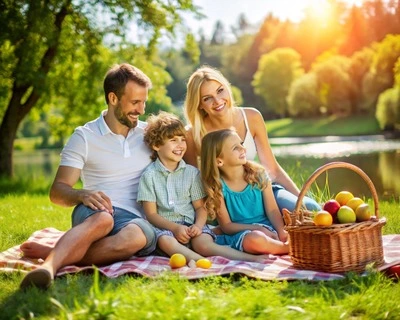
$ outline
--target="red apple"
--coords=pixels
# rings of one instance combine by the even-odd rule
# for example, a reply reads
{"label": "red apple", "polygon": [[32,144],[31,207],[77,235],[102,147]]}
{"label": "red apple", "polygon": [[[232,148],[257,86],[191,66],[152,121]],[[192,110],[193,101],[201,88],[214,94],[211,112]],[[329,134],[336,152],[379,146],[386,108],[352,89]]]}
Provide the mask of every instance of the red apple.
{"label": "red apple", "polygon": [[324,210],[329,212],[332,216],[334,222],[338,221],[337,220],[337,213],[340,207],[340,206],[339,202],[334,199],[330,199],[324,204],[323,209]]}

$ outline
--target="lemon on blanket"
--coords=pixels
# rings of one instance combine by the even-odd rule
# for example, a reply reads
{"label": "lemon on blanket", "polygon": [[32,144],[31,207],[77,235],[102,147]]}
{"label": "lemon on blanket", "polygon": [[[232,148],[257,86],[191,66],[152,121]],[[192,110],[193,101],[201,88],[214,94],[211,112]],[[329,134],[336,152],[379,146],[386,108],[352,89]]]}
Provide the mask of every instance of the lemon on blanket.
{"label": "lemon on blanket", "polygon": [[173,269],[182,267],[186,265],[186,259],[184,255],[178,253],[171,255],[169,262],[170,265]]}
{"label": "lemon on blanket", "polygon": [[196,267],[206,269],[210,268],[212,266],[212,262],[209,259],[203,258],[196,261]]}

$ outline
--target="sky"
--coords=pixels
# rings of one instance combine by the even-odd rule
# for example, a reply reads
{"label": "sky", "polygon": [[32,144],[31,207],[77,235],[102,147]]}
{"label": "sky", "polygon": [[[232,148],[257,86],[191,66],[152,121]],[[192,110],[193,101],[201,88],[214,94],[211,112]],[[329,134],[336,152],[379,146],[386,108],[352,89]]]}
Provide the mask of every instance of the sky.
{"label": "sky", "polygon": [[[299,22],[302,18],[305,7],[311,6],[318,11],[323,9],[324,0],[193,0],[194,4],[202,8],[201,12],[208,17],[200,21],[195,20],[193,16],[188,16],[184,19],[190,28],[195,34],[201,27],[206,37],[210,38],[214,29],[216,21],[221,20],[227,30],[232,25],[236,25],[240,13],[244,13],[249,23],[256,25],[261,25],[265,17],[270,13],[282,20],[288,19],[294,22]],[[355,4],[360,4],[363,0],[342,0],[350,5]]]}

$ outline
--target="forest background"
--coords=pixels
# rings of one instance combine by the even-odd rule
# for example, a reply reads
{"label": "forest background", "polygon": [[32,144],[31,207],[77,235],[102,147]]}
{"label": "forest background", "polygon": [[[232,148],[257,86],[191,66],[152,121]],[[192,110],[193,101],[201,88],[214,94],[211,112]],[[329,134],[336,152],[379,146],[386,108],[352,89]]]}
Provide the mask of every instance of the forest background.
{"label": "forest background", "polygon": [[200,32],[195,34],[184,26],[183,14],[190,14],[201,19],[203,11],[190,0],[108,1],[94,0],[86,1],[74,0],[22,0],[16,1],[0,1],[0,158],[0,176],[12,177],[12,156],[16,137],[40,137],[37,148],[61,148],[74,128],[98,116],[101,110],[106,108],[103,95],[102,80],[107,69],[115,63],[126,61],[144,70],[154,80],[146,110],[147,115],[161,109],[183,115],[182,106],[188,77],[200,65],[207,64],[220,69],[232,84],[236,102],[240,106],[256,107],[268,119],[288,117],[302,118],[334,116],[339,117],[370,115],[376,118],[382,131],[396,131],[400,130],[400,0],[367,0],[358,5],[349,6],[346,1],[324,0],[325,10],[323,17],[311,7],[306,11],[303,19],[297,22],[284,21],[267,12],[261,25],[252,25],[247,19],[245,13],[239,15],[236,24],[228,26],[221,20],[216,22],[212,36],[208,38]]}

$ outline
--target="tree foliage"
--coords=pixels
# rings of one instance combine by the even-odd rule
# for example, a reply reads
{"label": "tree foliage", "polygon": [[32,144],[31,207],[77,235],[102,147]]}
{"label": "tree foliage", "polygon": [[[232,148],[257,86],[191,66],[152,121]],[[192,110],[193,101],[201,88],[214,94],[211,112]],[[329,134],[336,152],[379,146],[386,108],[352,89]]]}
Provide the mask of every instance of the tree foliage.
{"label": "tree foliage", "polygon": [[349,74],[350,60],[349,58],[341,56],[334,56],[326,60],[315,64],[312,71],[316,73],[318,85],[318,94],[322,105],[328,114],[349,115],[352,113],[352,97],[354,93],[354,87]]}
{"label": "tree foliage", "polygon": [[304,73],[304,70],[301,65],[301,57],[297,52],[289,48],[280,48],[272,51],[271,53],[263,55],[260,60],[258,69],[254,76],[252,84],[254,87],[255,93],[262,97],[274,112],[282,116],[288,115],[288,108],[286,99],[292,82]]}
{"label": "tree foliage", "polygon": [[[101,101],[98,83],[113,60],[120,57],[113,52],[103,44],[106,38],[113,49],[124,48],[131,51],[131,57],[135,56],[138,65],[140,58],[147,67],[150,74],[161,75],[160,79],[164,79],[161,87],[154,86],[158,104],[168,102],[165,96],[166,75],[150,63],[157,65],[155,58],[158,38],[165,32],[173,35],[176,25],[180,23],[182,12],[196,12],[191,0],[172,0],[167,3],[163,0],[141,1],[122,0],[118,1],[91,0],[87,1],[57,0],[16,0],[0,2],[0,27],[1,69],[4,77],[0,82],[0,92],[4,93],[1,98],[0,115],[2,115],[0,129],[0,175],[10,176],[12,172],[12,152],[17,130],[21,122],[34,107],[42,107],[49,111],[53,109],[53,120],[48,121],[55,127],[59,127],[61,131],[64,122],[74,123],[77,117],[94,113],[97,108],[90,108]],[[137,34],[128,33],[129,27],[132,22],[136,24],[138,30]]]}
{"label": "tree foliage", "polygon": [[319,96],[317,76],[313,71],[309,73],[305,74],[294,80],[290,88],[287,99],[288,107],[288,112],[291,117],[305,117],[316,116],[320,114],[321,101]]}

